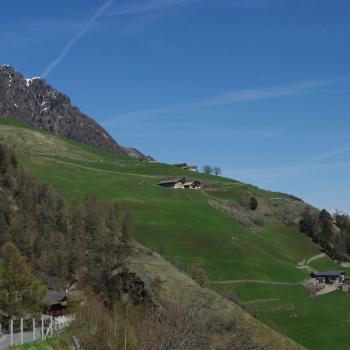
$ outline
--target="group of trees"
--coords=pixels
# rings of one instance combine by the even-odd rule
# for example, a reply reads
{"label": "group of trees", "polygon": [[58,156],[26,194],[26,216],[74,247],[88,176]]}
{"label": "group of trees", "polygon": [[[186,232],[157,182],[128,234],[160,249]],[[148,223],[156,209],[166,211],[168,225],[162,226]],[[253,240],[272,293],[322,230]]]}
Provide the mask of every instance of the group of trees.
{"label": "group of trees", "polygon": [[345,215],[337,215],[334,219],[327,210],[323,210],[317,215],[309,209],[306,209],[303,214],[299,224],[300,231],[306,234],[313,239],[316,243],[320,244],[321,247],[327,254],[336,259],[343,260],[348,260],[350,257],[350,218]]}
{"label": "group of trees", "polygon": [[[132,249],[131,240],[131,222],[130,215],[121,210],[117,204],[104,203],[93,197],[75,201],[69,206],[47,185],[38,182],[19,167],[16,156],[7,146],[0,144],[0,248],[0,258],[5,270],[0,275],[0,310],[10,317],[21,317],[41,311],[41,305],[46,289],[36,276],[48,285],[53,277],[63,283],[78,279],[81,286],[92,292],[77,316],[77,320],[72,330],[80,339],[85,349],[113,349],[119,345],[124,348],[149,350],[176,349],[191,350],[208,348],[211,334],[227,334],[227,326],[212,318],[202,316],[209,306],[200,300],[187,301],[187,294],[184,299],[164,302],[157,300],[157,306],[151,303],[138,304],[138,301],[146,299],[143,281],[132,275],[127,269],[125,259]],[[232,336],[224,347],[215,347],[221,350],[246,349],[263,349],[257,346],[249,332],[239,333],[234,325],[229,331]],[[204,288],[208,284],[208,279],[203,268],[197,264],[193,264],[189,271],[193,279]],[[122,302],[126,292],[128,296],[127,301]],[[111,271],[123,271],[113,275]],[[132,309],[131,304],[140,305]]]}
{"label": "group of trees", "polygon": [[213,167],[209,165],[205,165],[203,168],[204,173],[209,174],[213,174],[217,176],[219,176],[222,172],[220,168],[216,166]]}
{"label": "group of trees", "polygon": [[130,216],[118,208],[117,204],[104,203],[94,197],[90,197],[85,200],[76,200],[69,208],[51,187],[38,182],[19,167],[16,156],[13,151],[5,145],[0,144],[0,247],[11,241],[27,259],[33,270],[39,273],[41,278],[45,281],[55,277],[63,281],[77,279],[97,292],[101,292],[108,283],[108,278],[112,270],[122,263],[124,256],[127,251],[126,246],[131,237]]}
{"label": "group of trees", "polygon": [[[159,350],[177,349],[182,350],[209,350],[213,349],[222,350],[268,350],[266,346],[254,339],[253,331],[248,328],[243,328],[239,321],[234,319],[227,322],[221,322],[222,316],[216,312],[212,312],[214,306],[211,300],[184,294],[175,294],[173,300],[161,301],[157,308],[150,306],[145,309],[131,309],[128,305],[120,302],[114,305],[112,312],[106,314],[104,306],[92,295],[88,295],[84,304],[81,308],[76,321],[71,330],[72,334],[79,337],[83,349],[102,349],[107,350],[120,349]],[[216,339],[219,344],[211,344]]]}
{"label": "group of trees", "polygon": [[0,250],[0,256],[4,269],[0,279],[0,309],[5,316],[18,317],[32,313],[40,313],[42,305],[41,302],[44,296],[46,289],[43,285],[33,274],[25,259],[20,253],[13,243],[7,242]]}

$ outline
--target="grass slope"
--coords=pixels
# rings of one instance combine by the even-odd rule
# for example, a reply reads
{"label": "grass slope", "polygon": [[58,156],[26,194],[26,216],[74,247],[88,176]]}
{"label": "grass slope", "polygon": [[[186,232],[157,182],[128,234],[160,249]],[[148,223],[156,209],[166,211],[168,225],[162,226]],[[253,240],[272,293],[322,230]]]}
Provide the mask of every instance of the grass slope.
{"label": "grass slope", "polygon": [[[21,164],[40,180],[50,183],[63,195],[67,202],[71,202],[76,198],[82,198],[91,193],[95,193],[101,198],[118,201],[124,207],[133,209],[134,236],[140,243],[153,250],[164,253],[167,259],[188,266],[194,262],[199,262],[203,265],[211,280],[230,280],[253,279],[284,282],[301,282],[308,274],[304,271],[296,268],[297,263],[319,254],[319,248],[295,229],[270,220],[260,230],[248,230],[243,228],[226,215],[208,204],[213,199],[236,199],[243,193],[255,194],[266,199],[278,198],[285,202],[294,201],[286,196],[266,191],[229,179],[201,174],[193,174],[168,165],[156,163],[145,163],[138,160],[97,151],[69,140],[36,130],[23,124],[0,118],[0,139],[14,145],[21,154]],[[337,339],[337,349],[347,349],[350,338],[345,326],[347,318],[342,310],[347,310],[348,297],[339,293],[317,299],[311,299],[303,288],[298,286],[272,286],[243,284],[236,286],[222,286],[214,288],[234,289],[238,296],[246,302],[262,299],[280,299],[281,303],[276,308],[267,306],[267,311],[257,309],[257,318],[268,325],[273,324],[279,331],[311,349],[331,349]],[[202,180],[207,186],[206,191],[176,190],[157,187],[157,182],[165,177],[184,176]],[[321,259],[310,264],[318,268],[334,269],[336,264],[328,259]],[[320,322],[316,332],[317,316],[330,322]],[[326,300],[331,300],[331,310],[325,309]],[[286,312],[289,306],[294,312]]]}

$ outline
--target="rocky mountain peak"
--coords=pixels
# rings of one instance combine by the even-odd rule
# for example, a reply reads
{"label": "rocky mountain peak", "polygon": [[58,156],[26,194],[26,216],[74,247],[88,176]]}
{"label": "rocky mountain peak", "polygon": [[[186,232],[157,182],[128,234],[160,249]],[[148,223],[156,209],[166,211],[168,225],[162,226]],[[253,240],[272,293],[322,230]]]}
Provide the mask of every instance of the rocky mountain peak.
{"label": "rocky mountain peak", "polygon": [[19,72],[14,68],[9,65],[0,65],[0,116],[4,116],[26,122],[34,126],[57,134],[71,138],[79,142],[93,147],[99,150],[117,153],[123,155],[142,158],[146,158],[141,152],[129,151],[132,149],[123,147],[117,143],[107,131],[90,117],[82,113],[79,108],[72,105],[69,97],[53,88],[43,79],[39,77],[27,79]]}

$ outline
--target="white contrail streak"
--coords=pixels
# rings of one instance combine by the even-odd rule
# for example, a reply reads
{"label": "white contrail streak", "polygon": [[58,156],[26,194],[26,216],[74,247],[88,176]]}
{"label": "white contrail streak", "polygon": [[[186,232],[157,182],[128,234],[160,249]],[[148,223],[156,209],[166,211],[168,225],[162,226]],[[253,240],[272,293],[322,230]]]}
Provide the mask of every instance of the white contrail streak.
{"label": "white contrail streak", "polygon": [[93,16],[82,28],[67,44],[62,51],[55,60],[50,63],[44,71],[41,76],[44,78],[46,78],[58,64],[62,61],[72,48],[87,32],[96,21],[98,18],[102,16],[109,7],[113,4],[115,0],[107,0],[104,4],[104,5],[99,8]]}
{"label": "white contrail streak", "polygon": [[264,186],[271,184],[276,178],[287,176],[294,172],[300,171],[307,168],[312,165],[317,164],[322,161],[330,159],[342,154],[350,152],[350,144],[349,143],[342,145],[343,146],[331,150],[311,159],[305,161],[299,164],[283,169],[278,172],[268,180],[263,183]]}

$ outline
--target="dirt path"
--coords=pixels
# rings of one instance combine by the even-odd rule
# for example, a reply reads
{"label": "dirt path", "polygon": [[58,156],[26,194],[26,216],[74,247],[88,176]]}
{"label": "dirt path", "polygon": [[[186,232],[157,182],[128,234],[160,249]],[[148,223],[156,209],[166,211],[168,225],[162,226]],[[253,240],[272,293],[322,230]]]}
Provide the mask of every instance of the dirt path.
{"label": "dirt path", "polygon": [[258,303],[262,303],[275,302],[282,300],[280,299],[255,299],[257,300],[253,300],[248,302],[241,303],[244,305],[250,305]]}
{"label": "dirt path", "polygon": [[256,280],[244,279],[242,280],[233,280],[213,281],[209,281],[209,284],[214,285],[232,285],[249,283],[256,284],[276,285],[285,285],[283,286],[292,285],[302,285],[302,282],[280,282],[274,281],[260,280]]}
{"label": "dirt path", "polygon": [[107,174],[111,175],[115,174],[116,175],[122,175],[140,177],[147,178],[151,178],[158,179],[162,177],[160,176],[154,175],[134,174],[136,173],[121,172],[108,170],[98,169],[78,164],[65,161],[63,161],[48,157],[40,157],[43,159],[50,161],[55,162],[62,165],[70,167],[82,169],[95,172]]}
{"label": "dirt path", "polygon": [[328,294],[334,292],[338,290],[338,285],[324,285],[326,286],[315,294],[316,295],[318,296]]}
{"label": "dirt path", "polygon": [[299,269],[303,269],[309,271],[307,272],[312,272],[314,269],[309,264],[314,261],[319,260],[319,259],[327,257],[328,256],[324,253],[322,253],[308,259],[308,260],[305,259],[299,262],[296,267]]}
{"label": "dirt path", "polygon": [[319,254],[315,256],[310,258],[306,263],[306,265],[308,265],[312,262],[316,260],[320,260],[319,259],[327,257],[328,256],[324,253],[320,253],[322,254]]}

